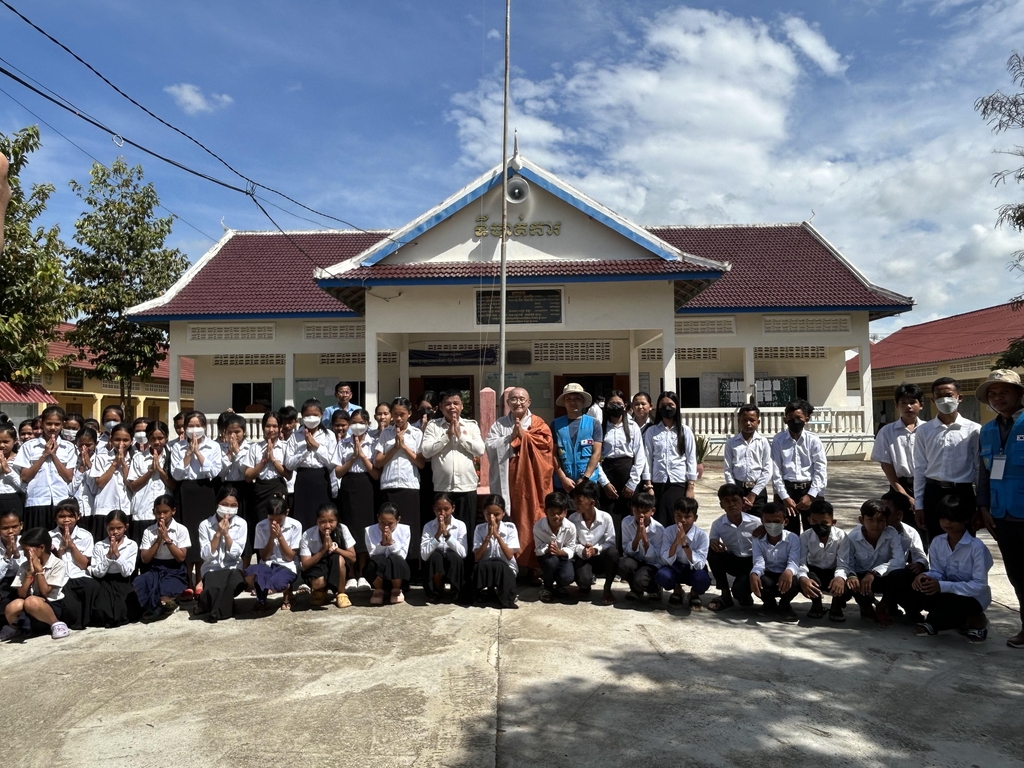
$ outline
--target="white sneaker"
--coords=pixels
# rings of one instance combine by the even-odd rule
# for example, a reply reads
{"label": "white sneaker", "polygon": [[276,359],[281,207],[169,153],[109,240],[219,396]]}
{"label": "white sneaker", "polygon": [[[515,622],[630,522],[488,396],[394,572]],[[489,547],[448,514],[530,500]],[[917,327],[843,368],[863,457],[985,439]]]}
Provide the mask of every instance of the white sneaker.
{"label": "white sneaker", "polygon": [[357,580],[353,578],[354,579],[348,579],[345,584],[345,591],[353,591],[357,589],[358,584]]}
{"label": "white sneaker", "polygon": [[312,590],[308,584],[303,583],[298,587],[294,591],[294,593],[299,594],[309,594]]}
{"label": "white sneaker", "polygon": [[370,583],[364,578],[360,577],[357,582],[356,587],[359,591],[368,591],[372,589]]}

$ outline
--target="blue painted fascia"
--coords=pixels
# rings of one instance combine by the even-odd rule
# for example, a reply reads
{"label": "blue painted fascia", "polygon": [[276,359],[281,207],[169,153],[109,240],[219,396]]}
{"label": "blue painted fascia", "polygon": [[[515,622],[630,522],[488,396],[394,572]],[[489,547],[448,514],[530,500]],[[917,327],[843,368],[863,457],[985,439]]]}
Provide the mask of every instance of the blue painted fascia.
{"label": "blue painted fascia", "polygon": [[143,315],[131,316],[127,319],[137,322],[163,322],[196,321],[255,320],[298,319],[349,318],[358,318],[362,316],[352,311],[338,312],[291,313],[260,313],[165,315],[157,316]]}
{"label": "blue painted fascia", "polygon": [[[560,276],[556,275],[507,277],[507,285],[525,285],[559,283],[595,283],[618,282],[697,280],[713,280],[722,277],[722,272],[687,272],[655,275],[645,274],[588,276],[584,275]],[[393,278],[388,279],[345,280],[340,278],[317,280],[318,286],[323,289],[343,287],[412,286],[447,285],[462,285],[485,286],[494,281],[499,280],[497,276],[490,277],[430,278],[404,279]]]}
{"label": "blue painted fascia", "polygon": [[846,306],[781,306],[745,307],[679,308],[675,314],[706,314],[739,313],[788,312],[800,313],[807,312],[875,311],[904,312],[913,310],[913,305],[902,305],[884,306],[872,305],[868,306],[854,305]]}

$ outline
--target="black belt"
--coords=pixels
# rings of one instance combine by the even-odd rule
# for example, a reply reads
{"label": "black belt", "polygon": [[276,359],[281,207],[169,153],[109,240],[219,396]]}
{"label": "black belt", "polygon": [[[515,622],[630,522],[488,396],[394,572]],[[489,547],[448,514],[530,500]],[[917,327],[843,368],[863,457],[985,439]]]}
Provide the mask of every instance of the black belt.
{"label": "black belt", "polygon": [[784,485],[791,488],[795,490],[809,490],[811,483],[810,481],[802,482],[792,481],[788,480],[784,480]]}
{"label": "black belt", "polygon": [[751,490],[755,487],[756,483],[752,481],[741,481],[740,484],[744,489]]}
{"label": "black belt", "polygon": [[941,481],[930,478],[926,478],[926,485],[930,485],[946,489],[957,488],[973,488],[973,483],[960,483]]}

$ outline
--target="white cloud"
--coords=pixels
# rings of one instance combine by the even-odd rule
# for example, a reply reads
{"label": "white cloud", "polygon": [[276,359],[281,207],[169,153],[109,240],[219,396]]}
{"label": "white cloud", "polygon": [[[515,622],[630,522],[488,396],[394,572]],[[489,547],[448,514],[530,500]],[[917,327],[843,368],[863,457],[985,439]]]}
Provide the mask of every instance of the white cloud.
{"label": "white cloud", "polygon": [[197,85],[182,83],[165,87],[164,91],[172,96],[178,107],[188,115],[193,115],[212,112],[226,107],[233,103],[232,97],[226,94],[211,93],[207,97]]}
{"label": "white cloud", "polygon": [[838,76],[844,74],[848,65],[842,61],[840,54],[831,47],[821,32],[810,26],[803,18],[791,16],[784,19],[783,27],[791,43],[816,64],[828,76]]}
{"label": "white cloud", "polygon": [[503,37],[501,33],[495,28],[493,28],[488,31],[486,35],[486,39],[491,40],[501,40]]}

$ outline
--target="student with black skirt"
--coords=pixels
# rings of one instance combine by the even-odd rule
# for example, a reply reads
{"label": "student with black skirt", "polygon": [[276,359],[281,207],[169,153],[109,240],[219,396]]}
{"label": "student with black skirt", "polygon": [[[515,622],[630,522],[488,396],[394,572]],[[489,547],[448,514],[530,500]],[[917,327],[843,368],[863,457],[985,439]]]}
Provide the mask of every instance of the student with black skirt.
{"label": "student with black skirt", "polygon": [[501,495],[489,495],[484,500],[484,522],[476,526],[473,537],[473,548],[476,564],[474,570],[474,582],[477,602],[484,600],[488,592],[493,592],[504,609],[518,609],[516,580],[519,570],[516,557],[520,550],[517,527],[512,523],[503,521],[505,514],[505,501]]}
{"label": "student with black skirt", "polygon": [[645,430],[643,436],[647,467],[657,501],[655,519],[663,526],[673,525],[675,501],[685,497],[694,498],[697,470],[695,437],[689,427],[682,423],[679,413],[679,401],[676,393],[667,391],[658,395],[655,422]]}
{"label": "student with black skirt", "polygon": [[139,547],[128,535],[129,517],[121,509],[108,512],[104,519],[108,536],[94,546],[89,573],[96,583],[97,589],[89,625],[109,628],[120,626],[138,618],[140,612],[130,578],[136,569]]}
{"label": "student with black skirt", "polygon": [[400,524],[399,509],[393,503],[385,503],[378,512],[376,524],[365,529],[365,543],[370,557],[364,572],[373,589],[369,605],[383,605],[388,598],[386,590],[390,590],[390,603],[395,604],[405,602],[401,584],[410,578],[410,570],[407,560],[411,542],[409,526]]}
{"label": "student with black skirt", "polygon": [[[348,435],[338,443],[334,460],[336,477],[340,478],[338,498],[342,525],[350,531],[361,531],[374,524],[374,482],[381,474],[374,464],[376,440],[369,434],[369,413],[361,408],[349,415]],[[356,560],[343,587],[347,590],[369,590],[370,586],[362,574],[369,556],[364,541],[358,539],[355,543]]]}
{"label": "student with black skirt", "polygon": [[295,486],[292,517],[298,520],[303,530],[315,526],[319,509],[324,505],[332,503],[331,495],[332,485],[330,476],[334,469],[334,456],[336,448],[335,434],[322,425],[322,407],[317,399],[309,399],[304,402],[301,409],[301,425],[296,428],[287,442],[285,452],[285,467],[295,472]]}
{"label": "student with black skirt", "polygon": [[630,514],[630,499],[642,481],[642,476],[646,463],[641,426],[634,422],[627,412],[625,394],[618,390],[612,390],[606,399],[603,411],[603,428],[602,459],[599,475],[603,499],[603,508],[612,515],[617,547],[621,549],[621,520]]}
{"label": "student with black skirt", "polygon": [[12,512],[16,513],[20,520],[23,514],[24,506],[23,486],[19,471],[12,465],[15,454],[14,449],[17,443],[17,431],[13,422],[7,422],[0,424],[0,515]]}
{"label": "student with black skirt", "polygon": [[245,587],[242,557],[247,537],[247,523],[238,513],[239,507],[238,492],[234,487],[226,486],[217,493],[215,514],[200,523],[198,534],[199,548],[202,561],[201,573],[204,587],[198,598],[198,613],[206,616],[211,623],[234,616],[234,599]]}
{"label": "student with black skirt", "polygon": [[[392,424],[382,431],[375,448],[376,452],[375,465],[381,471],[380,484],[385,505],[393,505],[409,530],[413,541],[418,542],[421,534],[420,501],[420,471],[426,463],[420,451],[423,434],[418,428],[410,424],[411,405],[409,399],[397,398],[391,403]],[[418,546],[409,553],[410,567],[414,572],[418,569],[419,559]]]}
{"label": "student with black skirt", "polygon": [[79,525],[81,517],[79,506],[75,499],[69,498],[57,504],[54,515],[55,527],[50,532],[52,552],[64,562],[68,579],[64,587],[64,621],[71,629],[84,629],[90,620],[98,591],[97,584],[88,571],[93,556],[94,540],[91,534]]}
{"label": "student with black skirt", "polygon": [[275,495],[287,496],[288,487],[287,482],[294,473],[285,466],[285,441],[281,440],[280,417],[276,412],[267,412],[262,419],[263,440],[251,443],[247,454],[243,461],[245,468],[245,479],[253,484],[253,502],[255,509],[255,520],[259,522],[267,517],[267,509],[270,498]]}
{"label": "student with black skirt", "polygon": [[167,425],[160,421],[151,421],[146,428],[147,441],[145,449],[137,451],[131,459],[126,485],[131,495],[131,514],[130,537],[137,543],[141,543],[144,532],[154,521],[154,503],[157,498],[173,491],[177,484],[170,475],[170,450],[167,446],[169,434]]}
{"label": "student with black skirt", "polygon": [[[191,541],[198,542],[200,524],[213,515],[217,505],[217,493],[216,482],[222,466],[222,454],[219,444],[206,436],[207,419],[203,413],[194,410],[185,416],[185,437],[173,446],[171,453],[171,475],[178,484],[179,506],[181,521],[186,527]],[[201,570],[202,557],[199,546],[189,547],[186,559],[187,570],[193,575],[194,592],[190,587],[182,593],[183,599],[190,599],[201,594],[203,589]]]}
{"label": "student with black skirt", "polygon": [[23,519],[26,529],[50,526],[52,522],[55,505],[73,495],[69,486],[73,478],[78,459],[77,450],[74,444],[65,440],[61,436],[65,412],[59,406],[49,406],[41,413],[41,436],[22,440],[18,452],[9,466],[19,471],[26,496],[23,513]]}
{"label": "student with black skirt", "polygon": [[106,537],[106,517],[108,513],[117,510],[124,512],[130,509],[130,500],[127,485],[133,438],[130,427],[121,423],[112,428],[107,441],[97,448],[89,474],[95,485],[96,491],[90,515],[83,514],[79,525],[89,531],[95,542]]}

